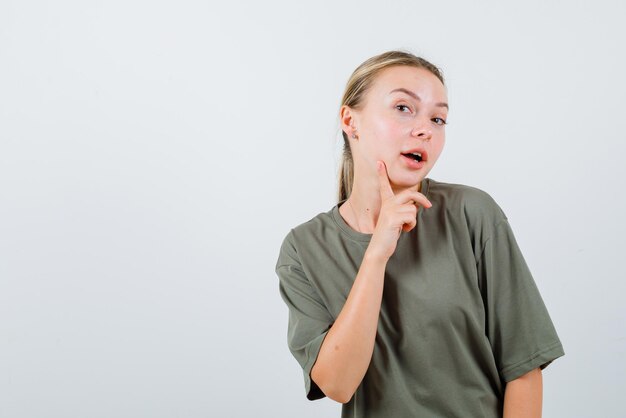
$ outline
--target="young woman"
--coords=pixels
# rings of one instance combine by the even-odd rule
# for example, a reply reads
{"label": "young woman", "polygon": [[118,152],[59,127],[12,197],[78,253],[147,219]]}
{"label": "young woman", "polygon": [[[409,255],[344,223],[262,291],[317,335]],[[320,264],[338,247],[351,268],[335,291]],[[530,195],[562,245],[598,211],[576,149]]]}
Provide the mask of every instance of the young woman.
{"label": "young woman", "polygon": [[390,51],[368,59],[355,70],[347,84],[339,113],[345,142],[337,205],[290,230],[283,241],[276,266],[280,295],[289,308],[288,347],[303,369],[307,398],[311,400],[327,397],[342,403],[342,417],[394,418],[411,417],[541,417],[542,370],[565,352],[504,212],[488,193],[472,186],[442,182],[426,177],[440,156],[445,142],[445,127],[449,109],[444,79],[437,67],[422,58],[400,51]]}

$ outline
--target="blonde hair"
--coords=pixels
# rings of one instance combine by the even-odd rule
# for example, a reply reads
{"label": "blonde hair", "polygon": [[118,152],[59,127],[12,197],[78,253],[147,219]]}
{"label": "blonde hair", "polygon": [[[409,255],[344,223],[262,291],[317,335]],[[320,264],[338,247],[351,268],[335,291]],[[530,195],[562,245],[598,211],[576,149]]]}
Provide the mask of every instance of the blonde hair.
{"label": "blonde hair", "polygon": [[[373,83],[376,77],[383,69],[393,66],[409,66],[426,69],[433,74],[444,84],[444,79],[442,75],[441,70],[431,63],[424,59],[407,52],[397,50],[393,50],[371,57],[357,67],[352,74],[347,83],[340,106],[346,105],[354,109],[360,109],[363,103],[365,95]],[[339,202],[348,198],[351,192],[354,178],[354,165],[348,137],[346,133],[342,131],[344,143],[341,166],[339,173],[339,183],[338,196]]]}

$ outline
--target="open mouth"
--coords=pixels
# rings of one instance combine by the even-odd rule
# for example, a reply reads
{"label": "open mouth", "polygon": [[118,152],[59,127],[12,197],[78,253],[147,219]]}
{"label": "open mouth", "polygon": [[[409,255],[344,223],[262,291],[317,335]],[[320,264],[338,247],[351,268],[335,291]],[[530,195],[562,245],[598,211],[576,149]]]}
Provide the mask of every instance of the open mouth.
{"label": "open mouth", "polygon": [[423,153],[417,152],[413,152],[415,153],[411,153],[401,154],[406,157],[414,159],[414,160],[419,162],[423,161],[422,154]]}

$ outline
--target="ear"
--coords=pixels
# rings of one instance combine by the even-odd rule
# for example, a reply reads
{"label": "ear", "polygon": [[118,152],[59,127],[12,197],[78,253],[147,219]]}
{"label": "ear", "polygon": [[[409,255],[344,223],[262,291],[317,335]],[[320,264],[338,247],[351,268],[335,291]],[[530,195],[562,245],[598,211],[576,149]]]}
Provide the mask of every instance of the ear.
{"label": "ear", "polygon": [[358,128],[357,120],[356,120],[358,116],[356,111],[346,105],[342,105],[340,109],[340,118],[342,129],[350,139],[354,131],[355,133]]}

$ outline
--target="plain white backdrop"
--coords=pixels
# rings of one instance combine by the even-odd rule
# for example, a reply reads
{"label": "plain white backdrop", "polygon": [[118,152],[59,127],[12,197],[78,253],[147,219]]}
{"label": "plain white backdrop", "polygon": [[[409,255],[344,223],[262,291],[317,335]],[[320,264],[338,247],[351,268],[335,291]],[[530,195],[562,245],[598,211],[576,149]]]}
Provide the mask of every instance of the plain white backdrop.
{"label": "plain white backdrop", "polygon": [[349,75],[364,59],[390,49],[404,49],[424,57],[442,68],[448,89],[450,108],[445,149],[428,177],[445,182],[466,184],[486,190],[505,210],[567,353],[544,370],[543,416],[551,418],[623,417],[623,395],[626,390],[625,223],[624,219],[626,60],[624,49],[626,7],[622,1],[430,2],[403,1],[233,2],[181,1],[1,1],[0,6],[0,418],[63,417],[339,417],[340,405],[329,399],[307,401],[301,369],[287,349],[287,308],[279,296],[275,264],[280,244],[289,229],[334,206],[341,145],[338,117],[339,101]]}

